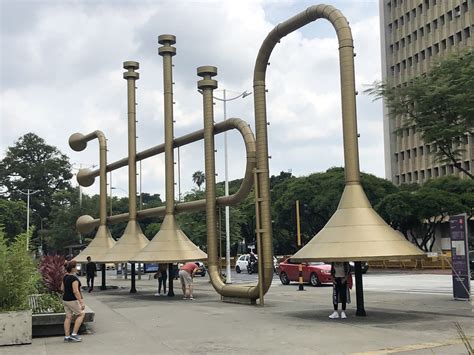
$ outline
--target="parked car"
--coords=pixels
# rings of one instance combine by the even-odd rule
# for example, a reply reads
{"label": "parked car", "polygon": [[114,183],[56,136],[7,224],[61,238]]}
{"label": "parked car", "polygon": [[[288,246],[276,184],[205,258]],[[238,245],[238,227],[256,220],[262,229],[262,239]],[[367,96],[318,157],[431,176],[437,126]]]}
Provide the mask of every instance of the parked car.
{"label": "parked car", "polygon": [[[331,265],[320,262],[304,262],[300,264],[302,264],[303,278],[303,282],[311,284],[313,286],[320,286],[323,284],[332,284],[331,275]],[[293,261],[289,258],[279,264],[279,274],[280,280],[283,285],[288,285],[292,281],[298,281],[299,275],[299,271],[298,266],[300,262]]]}
{"label": "parked car", "polygon": [[196,276],[197,275],[204,277],[206,274],[206,268],[204,264],[205,263],[199,262],[195,262],[195,263],[199,268],[200,269],[196,272]]}
{"label": "parked car", "polygon": [[471,280],[474,280],[474,250],[472,251],[470,251],[469,254],[470,272],[470,276]]}
{"label": "parked car", "polygon": [[[243,269],[244,270],[247,270],[247,268],[249,260],[249,254],[243,254],[237,259],[235,269],[237,273],[241,273]],[[276,257],[274,256],[273,255],[274,272],[277,273],[278,273],[278,267],[279,264]]]}
{"label": "parked car", "polygon": [[247,254],[243,254],[237,259],[235,269],[237,273],[241,273],[242,270],[247,270],[247,266],[249,261],[249,255]]}
{"label": "parked car", "polygon": [[[361,264],[362,274],[366,274],[369,268],[368,262],[364,261],[366,262],[361,262]],[[354,262],[349,262],[349,263],[351,267],[351,270],[354,274]]]}

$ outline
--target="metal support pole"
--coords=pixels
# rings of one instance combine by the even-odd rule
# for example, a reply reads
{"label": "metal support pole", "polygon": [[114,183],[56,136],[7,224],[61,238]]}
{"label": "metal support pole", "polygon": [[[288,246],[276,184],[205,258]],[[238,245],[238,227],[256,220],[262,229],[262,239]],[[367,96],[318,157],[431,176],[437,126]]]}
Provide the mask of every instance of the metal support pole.
{"label": "metal support pole", "polygon": [[[301,241],[301,234],[300,221],[299,204],[299,200],[296,200],[296,217],[297,237],[297,244],[298,250],[301,249],[302,244]],[[299,285],[298,290],[299,291],[304,291],[303,278],[303,273],[302,268],[303,270],[303,265],[300,263],[298,266],[299,275],[298,280]]]}
{"label": "metal support pole", "polygon": [[103,263],[101,265],[101,273],[102,277],[100,290],[106,290],[106,265],[107,264]]}
{"label": "metal support pole", "polygon": [[135,263],[132,262],[131,265],[131,286],[130,293],[134,293],[138,292],[136,290],[135,273]]}
{"label": "metal support pole", "polygon": [[[230,253],[230,208],[227,204],[225,207],[225,222],[226,244],[226,283],[231,283],[231,276]],[[224,143],[225,165],[225,197],[229,196],[228,170],[228,153],[227,136],[227,132],[224,132]],[[224,88],[223,93],[224,115],[224,121],[228,120],[227,119],[226,106],[226,91]]]}
{"label": "metal support pole", "polygon": [[361,262],[359,261],[354,263],[355,269],[355,273],[356,295],[356,303],[357,305],[356,316],[366,316],[366,314],[364,306],[363,289],[362,270]]}
{"label": "metal support pole", "polygon": [[168,288],[168,292],[167,296],[169,297],[173,297],[175,296],[173,286],[174,276],[173,263],[169,263],[168,266],[168,277],[169,283]]}

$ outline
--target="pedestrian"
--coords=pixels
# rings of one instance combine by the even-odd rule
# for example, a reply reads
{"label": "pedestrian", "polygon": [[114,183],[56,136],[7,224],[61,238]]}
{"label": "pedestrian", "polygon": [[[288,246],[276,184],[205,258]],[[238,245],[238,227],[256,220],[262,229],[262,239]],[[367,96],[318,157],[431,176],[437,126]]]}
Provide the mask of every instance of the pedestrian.
{"label": "pedestrian", "polygon": [[[83,297],[80,290],[82,285],[76,275],[76,266],[77,264],[75,260],[70,261],[66,261],[65,266],[66,272],[61,285],[61,290],[63,294],[63,304],[66,315],[64,323],[64,329],[65,333],[64,342],[80,342],[83,340],[77,335],[85,316],[85,306]],[[76,318],[73,329],[72,334],[70,332],[71,323],[73,314],[75,314]]]}
{"label": "pedestrian", "polygon": [[[331,265],[331,274],[333,285],[333,293],[332,295],[334,312],[328,317],[332,319],[340,318],[344,319],[348,317],[345,312],[347,303],[350,303],[350,293],[349,288],[352,288],[352,279],[351,270],[350,266],[348,262],[332,262]],[[341,314],[338,313],[338,305],[340,302],[342,306]]]}
{"label": "pedestrian", "polygon": [[188,262],[181,266],[179,272],[179,276],[183,292],[183,299],[188,299],[193,300],[193,279],[195,275],[199,268],[194,262]]}
{"label": "pedestrian", "polygon": [[91,257],[87,255],[86,273],[87,285],[89,294],[91,292],[92,292],[94,285],[94,279],[96,275],[97,269],[97,268],[95,263],[91,261]]}
{"label": "pedestrian", "polygon": [[166,293],[166,284],[168,276],[167,270],[168,266],[168,264],[159,264],[157,275],[158,283],[158,292],[154,295],[156,296],[160,296],[161,292],[161,288],[163,287],[163,295],[167,294]]}

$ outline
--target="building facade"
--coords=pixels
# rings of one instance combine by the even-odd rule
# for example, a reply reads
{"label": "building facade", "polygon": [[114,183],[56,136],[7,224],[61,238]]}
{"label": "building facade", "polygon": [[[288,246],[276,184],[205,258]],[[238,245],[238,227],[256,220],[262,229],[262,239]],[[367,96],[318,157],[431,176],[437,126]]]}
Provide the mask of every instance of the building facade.
{"label": "building facade", "polygon": [[[382,59],[382,80],[393,85],[402,85],[412,78],[428,71],[431,65],[448,53],[469,47],[473,48],[474,0],[380,0],[381,37]],[[440,164],[433,161],[433,147],[423,142],[413,128],[404,129],[402,134],[394,134],[395,130],[401,127],[401,117],[391,117],[384,107],[384,137],[386,178],[398,185],[405,183],[422,183],[431,178],[435,178],[447,175],[456,175],[462,177],[466,175],[450,164]],[[474,172],[473,162],[474,156],[474,136],[465,135],[462,146],[465,151],[462,156],[462,166],[471,173]]]}

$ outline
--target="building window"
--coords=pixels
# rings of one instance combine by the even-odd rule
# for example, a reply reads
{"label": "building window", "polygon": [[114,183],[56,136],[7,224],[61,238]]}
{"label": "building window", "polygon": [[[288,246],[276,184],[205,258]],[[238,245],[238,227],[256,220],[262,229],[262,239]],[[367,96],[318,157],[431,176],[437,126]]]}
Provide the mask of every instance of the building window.
{"label": "building window", "polygon": [[449,174],[453,174],[454,170],[454,168],[452,164],[448,166],[448,172]]}
{"label": "building window", "polygon": [[396,153],[394,154],[395,158],[395,162],[398,162],[399,160],[398,153]]}
{"label": "building window", "polygon": [[447,14],[447,19],[448,21],[452,21],[453,19],[453,13],[452,11],[448,11]]}
{"label": "building window", "polygon": [[441,46],[442,50],[446,50],[447,46],[447,42],[446,39],[441,41]]}
{"label": "building window", "polygon": [[417,157],[417,150],[415,147],[413,150],[413,156],[416,157]]}
{"label": "building window", "polygon": [[425,51],[423,50],[420,52],[421,56],[421,60],[425,60]]}
{"label": "building window", "polygon": [[403,49],[405,46],[405,40],[403,37],[400,42],[401,42],[401,45]]}
{"label": "building window", "polygon": [[424,147],[422,146],[419,147],[420,155],[423,156],[424,154]]}
{"label": "building window", "polygon": [[411,67],[412,67],[412,57],[409,57],[408,60],[408,66]]}
{"label": "building window", "polygon": [[462,10],[464,13],[468,11],[468,2],[466,1],[465,0],[462,4]]}
{"label": "building window", "polygon": [[417,31],[415,31],[412,33],[413,39],[415,42],[417,39]]}
{"label": "building window", "polygon": [[423,37],[424,35],[424,29],[422,26],[419,30],[420,36]]}
{"label": "building window", "polygon": [[397,185],[400,184],[400,178],[397,174],[397,176],[395,176],[396,183]]}
{"label": "building window", "polygon": [[415,63],[418,63],[419,62],[419,58],[418,54],[415,54],[414,59],[415,59]]}
{"label": "building window", "polygon": [[390,33],[392,33],[392,24],[391,22],[388,26],[389,32]]}
{"label": "building window", "polygon": [[471,34],[470,29],[470,27],[466,27],[464,30],[464,39],[466,43],[467,41],[467,39],[470,38]]}
{"label": "building window", "polygon": [[411,11],[413,19],[414,18],[416,18],[416,8]]}
{"label": "building window", "polygon": [[426,150],[427,154],[430,154],[430,145],[426,145]]}
{"label": "building window", "polygon": [[431,169],[427,169],[427,177],[430,178],[432,177],[432,173]]}
{"label": "building window", "polygon": [[407,174],[408,182],[411,182],[412,180],[412,174],[410,173]]}
{"label": "building window", "polygon": [[411,35],[407,35],[407,43],[410,44],[411,42]]}
{"label": "building window", "polygon": [[441,16],[440,17],[440,24],[443,25],[445,24],[445,16],[443,15]]}
{"label": "building window", "polygon": [[450,36],[448,39],[448,42],[450,47],[454,46],[454,36]]}
{"label": "building window", "polygon": [[426,26],[426,32],[429,33],[431,32],[431,25],[428,23]]}
{"label": "building window", "polygon": [[439,175],[439,169],[440,168],[436,167],[432,170],[434,170],[433,176],[436,177],[440,176]]}
{"label": "building window", "polygon": [[418,14],[422,14],[423,10],[423,6],[421,3],[418,7]]}
{"label": "building window", "polygon": [[462,40],[462,33],[460,30],[457,34],[456,32],[456,43],[460,43]]}
{"label": "building window", "polygon": [[434,54],[440,53],[439,52],[439,44],[434,44],[433,48],[434,50]]}
{"label": "building window", "polygon": [[410,150],[407,150],[407,159],[410,159],[411,158],[411,154]]}
{"label": "building window", "polygon": [[414,173],[414,180],[417,181],[418,181],[418,173],[416,170]]}
{"label": "building window", "polygon": [[391,71],[391,72],[392,77],[395,73],[395,67],[393,66],[392,65],[390,69]]}
{"label": "building window", "polygon": [[447,175],[446,174],[446,166],[442,166],[441,169],[441,176]]}
{"label": "building window", "polygon": [[433,19],[433,23],[432,26],[433,24],[433,28],[435,31],[438,27],[438,21],[436,18],[434,21]]}
{"label": "building window", "polygon": [[410,21],[410,12],[407,12],[405,16],[406,16],[406,20],[407,22]]}
{"label": "building window", "polygon": [[403,60],[402,63],[402,68],[405,69],[406,69],[407,66],[406,61],[407,60]]}
{"label": "building window", "polygon": [[423,169],[421,172],[421,180],[424,180],[425,178],[425,172]]}
{"label": "building window", "polygon": [[456,6],[458,7],[455,7],[454,12],[454,16],[456,17],[460,17],[461,15],[461,11],[460,6]]}
{"label": "building window", "polygon": [[464,164],[464,169],[468,171],[470,171],[470,163],[469,161],[465,161]]}
{"label": "building window", "polygon": [[405,183],[406,179],[405,178],[405,174],[402,174],[402,183]]}
{"label": "building window", "polygon": [[404,18],[402,15],[399,20],[400,26],[403,26],[404,24]]}
{"label": "building window", "polygon": [[432,55],[432,47],[428,47],[427,49],[427,53],[428,57],[431,57]]}
{"label": "building window", "polygon": [[398,29],[398,20],[395,20],[393,24],[394,24],[394,28],[397,29]]}
{"label": "building window", "polygon": [[400,63],[397,63],[396,66],[396,72],[399,73],[400,73]]}
{"label": "building window", "polygon": [[401,161],[404,161],[404,152],[402,152],[400,153]]}
{"label": "building window", "polygon": [[425,1],[425,5],[426,9],[429,9],[430,3],[429,5],[429,0],[425,0],[424,3]]}

